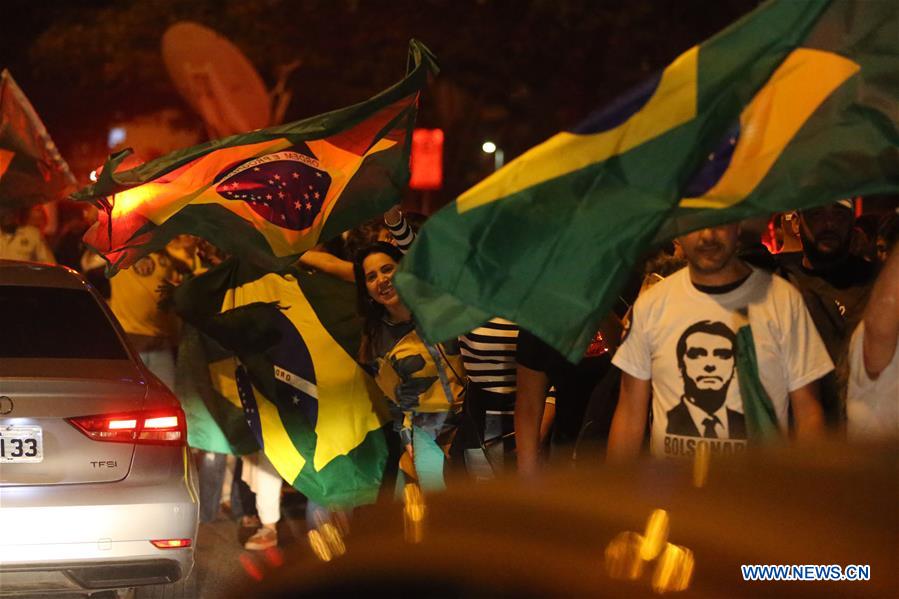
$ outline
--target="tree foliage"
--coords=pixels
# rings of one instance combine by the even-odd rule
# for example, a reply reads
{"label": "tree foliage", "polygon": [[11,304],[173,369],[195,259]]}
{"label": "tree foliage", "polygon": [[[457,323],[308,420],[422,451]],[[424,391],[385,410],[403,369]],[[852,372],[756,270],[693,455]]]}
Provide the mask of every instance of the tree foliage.
{"label": "tree foliage", "polygon": [[63,150],[87,138],[103,138],[110,122],[173,106],[189,111],[170,83],[160,55],[160,38],[168,26],[180,20],[193,20],[212,28],[234,41],[256,66],[269,86],[274,84],[278,66],[299,59],[301,64],[288,81],[294,97],[285,118],[292,120],[361,101],[401,77],[409,38],[417,37],[435,51],[443,72],[423,99],[420,124],[446,130],[446,167],[448,184],[441,200],[445,201],[483,176],[490,166],[479,153],[480,142],[489,137],[503,147],[508,159],[568,126],[757,5],[754,0],[628,0],[620,2],[581,0],[182,0],[125,1],[89,0],[83,2],[7,0],[7,14],[28,13],[37,30],[26,29],[7,38],[4,54],[15,53],[8,61]]}

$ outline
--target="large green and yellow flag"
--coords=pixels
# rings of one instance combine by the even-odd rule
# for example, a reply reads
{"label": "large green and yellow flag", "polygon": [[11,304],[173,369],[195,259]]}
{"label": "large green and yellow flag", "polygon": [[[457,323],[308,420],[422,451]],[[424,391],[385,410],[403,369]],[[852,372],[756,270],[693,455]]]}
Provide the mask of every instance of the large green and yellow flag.
{"label": "large green and yellow flag", "polygon": [[899,48],[899,4],[862,0],[772,0],[706,42],[687,50],[654,79],[590,117],[574,131],[560,133],[514,160],[429,219],[396,276],[396,285],[430,341],[446,339],[469,330],[495,315],[520,323],[576,362],[638,257],[654,243],[689,231],[774,211],[818,205],[860,194],[888,193],[899,190],[899,88],[895,67]]}
{"label": "large green and yellow flag", "polygon": [[316,503],[329,506],[349,507],[375,501],[386,462],[387,448],[382,426],[387,420],[386,405],[373,380],[354,359],[359,347],[361,325],[355,311],[355,286],[322,274],[311,275],[293,267],[276,274],[232,258],[206,273],[181,285],[174,294],[176,310],[183,318],[238,356],[239,364],[232,375],[246,421],[257,442],[283,478]]}
{"label": "large green and yellow flag", "polygon": [[236,374],[238,362],[233,353],[226,350],[208,336],[189,325],[182,326],[177,356],[175,386],[174,390],[184,410],[187,422],[188,444],[193,448],[217,453],[244,455],[258,451],[259,445],[247,424],[237,387]]}
{"label": "large green and yellow flag", "polygon": [[175,152],[119,174],[115,172],[128,153],[120,153],[109,158],[95,183],[74,195],[75,199],[89,201],[102,208],[99,222],[85,234],[84,240],[110,261],[110,275],[120,268],[126,268],[146,253],[159,249],[176,234],[189,233],[203,237],[224,250],[274,270],[288,265],[297,254],[374,216],[396,203],[408,182],[410,145],[420,91],[437,65],[426,47],[414,40],[410,44],[409,71],[402,81],[363,103],[293,123],[216,140]]}

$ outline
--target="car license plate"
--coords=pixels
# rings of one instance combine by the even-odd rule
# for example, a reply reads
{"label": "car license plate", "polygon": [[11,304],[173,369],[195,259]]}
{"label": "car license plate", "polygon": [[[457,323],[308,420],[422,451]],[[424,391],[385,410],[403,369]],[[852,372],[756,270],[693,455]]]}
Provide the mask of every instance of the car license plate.
{"label": "car license plate", "polygon": [[41,426],[22,426],[0,425],[0,463],[36,463],[43,461],[42,432]]}

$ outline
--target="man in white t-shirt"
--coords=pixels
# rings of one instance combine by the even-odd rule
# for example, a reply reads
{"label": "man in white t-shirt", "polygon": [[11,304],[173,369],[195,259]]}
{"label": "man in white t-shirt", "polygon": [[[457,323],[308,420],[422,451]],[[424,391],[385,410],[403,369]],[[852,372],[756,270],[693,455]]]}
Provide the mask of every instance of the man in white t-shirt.
{"label": "man in white t-shirt", "polygon": [[892,251],[875,283],[862,321],[857,328],[850,343],[849,358],[850,371],[847,399],[848,432],[852,440],[861,440],[885,437],[899,437],[899,330],[899,245],[894,245]]}
{"label": "man in white t-shirt", "polygon": [[634,307],[630,328],[612,362],[622,370],[621,391],[609,438],[608,455],[611,460],[624,460],[639,455],[651,403],[651,454],[660,457],[691,457],[700,444],[707,444],[713,454],[733,454],[746,448],[747,430],[737,371],[736,348],[737,333],[746,323],[750,325],[760,382],[770,399],[779,428],[785,432],[791,404],[797,437],[814,437],[823,430],[822,412],[817,393],[817,381],[834,368],[800,295],[787,281],[749,266],[736,256],[739,225],[728,225],[694,232],[677,239],[689,264],[640,296]]}

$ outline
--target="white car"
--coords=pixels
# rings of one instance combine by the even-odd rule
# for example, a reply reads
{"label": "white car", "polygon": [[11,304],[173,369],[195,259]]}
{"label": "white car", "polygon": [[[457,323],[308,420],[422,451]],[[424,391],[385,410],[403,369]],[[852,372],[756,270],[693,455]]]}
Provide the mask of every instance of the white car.
{"label": "white car", "polygon": [[186,443],[185,417],[176,398],[139,360],[104,301],[80,275],[63,267],[0,260],[0,596],[23,594],[42,596],[77,593],[100,596],[175,597],[188,594],[184,584],[193,567],[198,518],[196,474]]}

